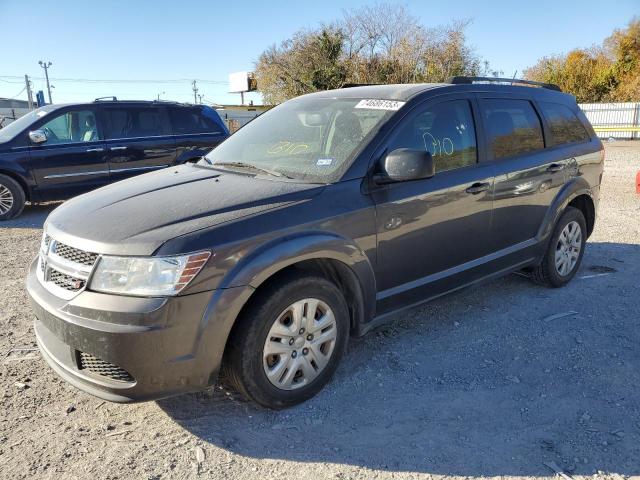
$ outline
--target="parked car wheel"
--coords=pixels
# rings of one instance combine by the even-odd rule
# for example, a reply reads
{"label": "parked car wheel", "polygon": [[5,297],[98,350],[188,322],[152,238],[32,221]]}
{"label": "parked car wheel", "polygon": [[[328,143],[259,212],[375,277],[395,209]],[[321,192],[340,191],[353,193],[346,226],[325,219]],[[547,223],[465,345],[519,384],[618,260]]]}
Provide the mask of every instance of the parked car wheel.
{"label": "parked car wheel", "polygon": [[569,206],[557,223],[542,262],[531,271],[532,278],[536,283],[553,287],[561,287],[565,285],[571,280],[578,270],[583,257],[587,231],[585,218],[581,211]]}
{"label": "parked car wheel", "polygon": [[309,276],[294,276],[258,292],[258,296],[239,319],[229,342],[223,375],[231,385],[250,399],[268,408],[278,409],[295,405],[313,396],[330,380],[346,348],[349,332],[349,312],[344,297],[334,284],[321,277]]}
{"label": "parked car wheel", "polygon": [[0,221],[17,217],[23,211],[26,199],[25,194],[21,186],[13,179],[5,175],[0,174]]}

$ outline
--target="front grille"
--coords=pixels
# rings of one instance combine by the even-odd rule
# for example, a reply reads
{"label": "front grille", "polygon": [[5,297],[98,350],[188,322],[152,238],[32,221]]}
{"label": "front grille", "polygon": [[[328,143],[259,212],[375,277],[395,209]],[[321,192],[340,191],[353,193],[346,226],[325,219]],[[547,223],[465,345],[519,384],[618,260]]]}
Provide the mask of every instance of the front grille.
{"label": "front grille", "polygon": [[59,242],[54,238],[45,234],[42,241],[40,256],[40,268],[38,272],[38,277],[41,283],[51,292],[60,298],[71,299],[86,287],[89,278],[94,267],[97,262],[99,255],[95,253],[85,251]]}
{"label": "front grille", "polygon": [[64,244],[57,241],[54,245],[54,253],[59,256],[69,261],[87,266],[93,266],[96,261],[98,254],[87,252]]}
{"label": "front grille", "polygon": [[74,292],[82,289],[85,285],[85,280],[74,277],[63,273],[51,268],[49,272],[48,280],[53,283],[57,286],[66,290]]}
{"label": "front grille", "polygon": [[118,366],[100,359],[90,354],[83,352],[78,352],[79,368],[81,370],[87,370],[98,375],[104,376],[116,381],[125,382],[133,382],[134,380],[130,373]]}

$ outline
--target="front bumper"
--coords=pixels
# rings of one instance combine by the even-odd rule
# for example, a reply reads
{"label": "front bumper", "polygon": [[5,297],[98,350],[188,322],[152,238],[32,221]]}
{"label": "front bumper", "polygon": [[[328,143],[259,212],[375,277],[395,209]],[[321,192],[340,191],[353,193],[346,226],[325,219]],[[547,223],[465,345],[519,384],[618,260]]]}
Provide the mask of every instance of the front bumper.
{"label": "front bumper", "polygon": [[[45,360],[61,377],[78,388],[103,399],[118,402],[144,401],[204,389],[215,382],[229,331],[242,305],[251,293],[243,287],[205,292],[177,297],[150,298],[130,297],[84,291],[70,300],[60,299],[45,289],[36,276],[37,261],[33,261],[27,279],[27,289],[35,316],[35,331],[38,345]],[[95,369],[80,360],[88,356],[108,366],[107,370]],[[130,374],[126,381],[115,379],[107,373],[115,369]]]}

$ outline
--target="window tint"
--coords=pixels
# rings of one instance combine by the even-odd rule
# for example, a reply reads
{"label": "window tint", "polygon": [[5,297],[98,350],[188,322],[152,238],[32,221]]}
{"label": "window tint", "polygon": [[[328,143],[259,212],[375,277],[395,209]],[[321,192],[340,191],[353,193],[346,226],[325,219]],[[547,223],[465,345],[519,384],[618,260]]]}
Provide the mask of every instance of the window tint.
{"label": "window tint", "polygon": [[153,107],[104,107],[105,127],[107,138],[112,139],[127,138],[160,136],[169,134],[168,122],[166,118],[166,114],[161,108]]}
{"label": "window tint", "polygon": [[391,150],[399,148],[408,148],[416,150],[428,150],[432,155],[435,163],[436,171],[444,171],[463,167],[477,163],[476,137],[472,114],[469,102],[465,100],[458,100],[438,104],[410,117],[407,124],[400,127],[400,133],[392,142]]}
{"label": "window tint", "polygon": [[497,159],[517,155],[544,148],[544,143],[540,121],[530,102],[525,100],[491,99],[482,101],[484,113],[484,119],[489,139],[489,147],[493,154],[493,158]]}
{"label": "window tint", "polygon": [[552,135],[552,143],[555,145],[586,141],[590,138],[588,133],[576,115],[567,106],[559,104],[544,102],[540,103],[543,114],[546,118]]}
{"label": "window tint", "polygon": [[215,133],[223,133],[221,126],[213,119],[207,116],[201,108],[195,107],[173,107],[169,109],[171,121],[173,128],[174,134]]}
{"label": "window tint", "polygon": [[51,144],[85,142],[89,142],[101,140],[101,135],[97,128],[95,116],[93,112],[89,110],[77,110],[75,111],[69,111],[53,118],[41,126],[40,129],[44,130],[47,137],[47,145]]}

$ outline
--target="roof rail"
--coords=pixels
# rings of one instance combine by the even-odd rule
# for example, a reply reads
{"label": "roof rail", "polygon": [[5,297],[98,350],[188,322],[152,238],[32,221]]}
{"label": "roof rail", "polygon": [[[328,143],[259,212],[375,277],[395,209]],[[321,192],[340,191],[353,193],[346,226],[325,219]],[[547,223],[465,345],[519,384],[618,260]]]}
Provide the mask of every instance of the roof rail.
{"label": "roof rail", "polygon": [[110,101],[117,101],[117,97],[115,96],[107,96],[103,97],[100,97],[95,99],[94,102],[103,101],[108,99]]}
{"label": "roof rail", "polygon": [[548,83],[512,78],[487,77],[465,76],[455,76],[450,78],[444,83],[455,84],[472,84],[475,82],[500,83],[505,83],[521,85],[526,85],[539,87],[560,92],[562,92],[561,88],[557,85]]}

